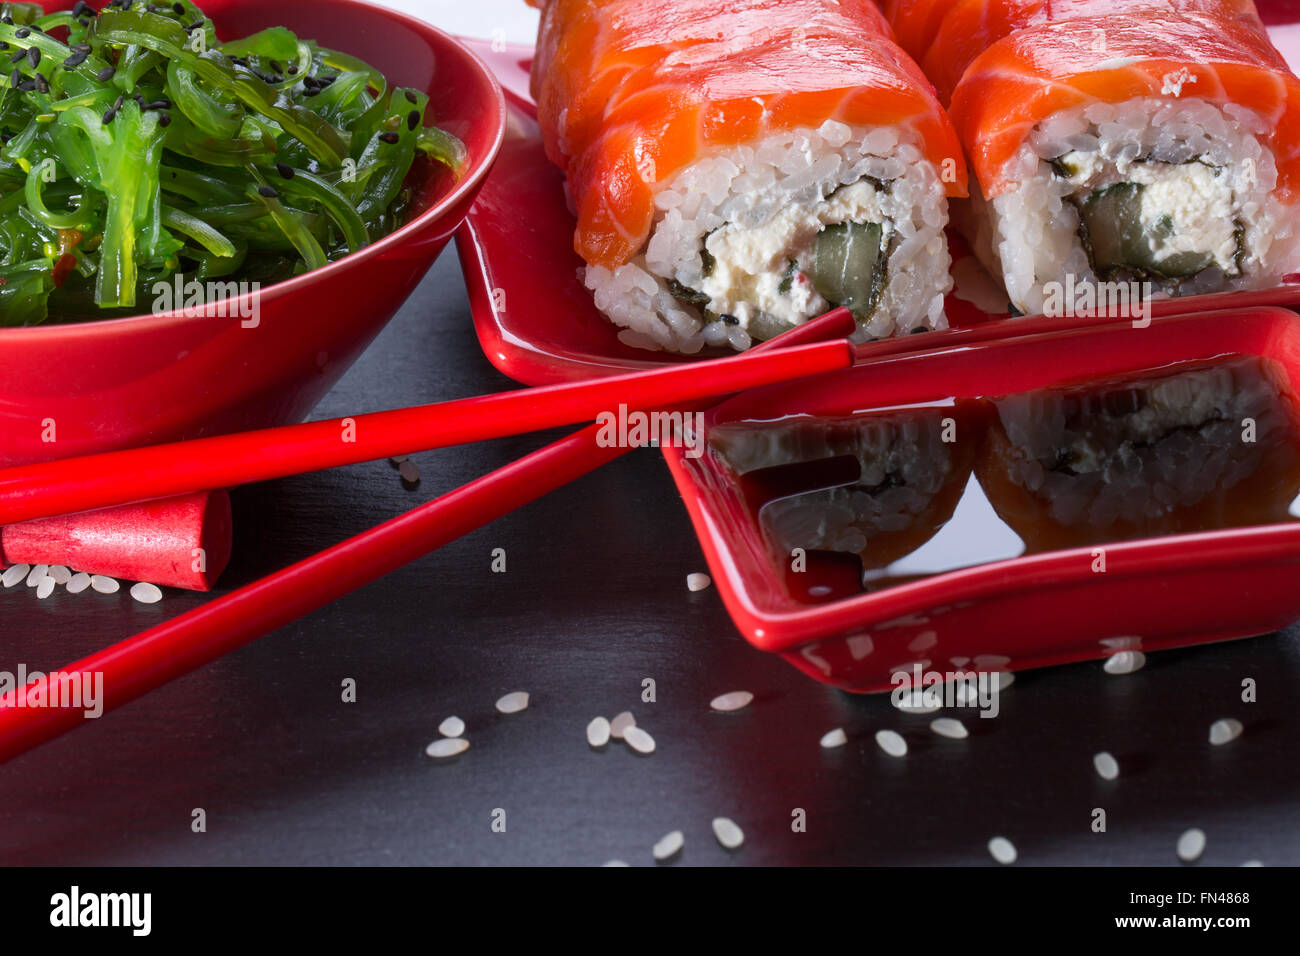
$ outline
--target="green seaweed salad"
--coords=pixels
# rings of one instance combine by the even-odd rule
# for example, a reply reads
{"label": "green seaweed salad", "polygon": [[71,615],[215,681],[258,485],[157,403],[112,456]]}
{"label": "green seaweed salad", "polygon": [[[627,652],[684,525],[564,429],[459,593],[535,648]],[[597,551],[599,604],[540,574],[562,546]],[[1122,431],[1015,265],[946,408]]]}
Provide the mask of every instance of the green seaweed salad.
{"label": "green seaweed salad", "polygon": [[0,327],[109,317],[147,310],[153,283],[176,278],[271,282],[322,266],[388,234],[403,223],[414,199],[405,182],[418,153],[458,171],[464,162],[465,148],[453,135],[425,124],[428,97],[418,89],[390,89],[383,75],[366,63],[276,27],[220,44],[209,19],[189,0],[168,5],[116,0],[97,13],[86,4],[48,15],[31,3],[0,3],[0,292]]}

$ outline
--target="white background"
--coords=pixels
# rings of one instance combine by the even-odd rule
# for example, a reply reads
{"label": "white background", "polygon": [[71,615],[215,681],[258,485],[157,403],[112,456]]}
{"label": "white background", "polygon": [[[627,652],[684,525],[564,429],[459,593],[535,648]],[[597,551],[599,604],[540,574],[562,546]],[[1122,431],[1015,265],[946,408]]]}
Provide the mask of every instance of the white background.
{"label": "white background", "polygon": [[421,18],[446,31],[457,35],[490,39],[494,30],[504,31],[501,38],[508,42],[532,44],[535,40],[538,22],[538,11],[521,0],[370,0],[375,3]]}

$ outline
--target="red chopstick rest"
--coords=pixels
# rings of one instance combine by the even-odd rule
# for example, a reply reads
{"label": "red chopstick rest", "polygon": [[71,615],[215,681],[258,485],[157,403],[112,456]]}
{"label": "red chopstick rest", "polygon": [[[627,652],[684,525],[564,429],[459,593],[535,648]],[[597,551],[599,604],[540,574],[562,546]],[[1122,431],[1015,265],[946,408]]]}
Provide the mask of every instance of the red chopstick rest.
{"label": "red chopstick rest", "polygon": [[64,565],[77,571],[198,591],[209,591],[230,560],[232,541],[232,522],[229,495],[224,489],[23,522],[0,529],[0,559],[5,563]]}

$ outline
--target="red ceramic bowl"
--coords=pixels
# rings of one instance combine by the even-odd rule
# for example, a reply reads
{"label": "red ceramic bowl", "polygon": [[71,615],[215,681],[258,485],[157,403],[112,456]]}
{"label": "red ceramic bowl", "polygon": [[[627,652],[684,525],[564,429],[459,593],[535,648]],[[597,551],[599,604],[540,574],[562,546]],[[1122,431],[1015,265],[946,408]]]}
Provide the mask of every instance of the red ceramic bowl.
{"label": "red ceramic bowl", "polygon": [[[43,460],[300,421],[351,365],[403,303],[463,220],[501,146],[506,112],[500,86],[481,60],[450,36],[411,17],[355,0],[208,0],[202,5],[223,38],[241,36],[277,24],[372,63],[394,84],[426,90],[436,122],[465,141],[471,159],[459,179],[444,170],[415,169],[422,213],[395,233],[328,266],[261,290],[259,326],[242,329],[239,319],[159,314],[86,323],[0,330],[0,467]],[[51,1],[46,9],[61,9],[72,4]]]}
{"label": "red ceramic bowl", "polygon": [[[888,689],[896,671],[961,669],[967,662],[988,670],[1032,668],[1108,656],[1120,649],[1151,650],[1272,632],[1300,618],[1300,521],[1106,544],[1104,573],[1097,573],[1092,546],[1000,560],[819,604],[802,603],[793,596],[732,471],[710,453],[693,460],[678,446],[663,449],[725,603],[740,632],[757,648],[777,653],[814,678],[852,692]],[[1300,392],[1300,316],[1281,308],[1250,308],[1157,318],[1144,330],[1113,321],[1069,325],[1068,320],[1031,319],[893,340],[860,347],[861,362],[851,369],[743,393],[712,409],[704,419],[705,431],[727,421],[773,421],[796,413],[834,417],[852,412],[990,395],[1009,395],[1223,356],[1261,356],[1273,361],[1289,382],[1292,401]]]}

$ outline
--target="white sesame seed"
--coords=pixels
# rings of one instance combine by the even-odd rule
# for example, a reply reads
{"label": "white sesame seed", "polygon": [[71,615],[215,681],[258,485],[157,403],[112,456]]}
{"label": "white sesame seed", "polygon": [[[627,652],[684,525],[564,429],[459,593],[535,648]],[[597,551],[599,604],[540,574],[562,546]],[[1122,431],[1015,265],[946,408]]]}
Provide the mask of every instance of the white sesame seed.
{"label": "white sesame seed", "polygon": [[444,737],[430,743],[426,749],[426,754],[431,757],[440,759],[458,755],[466,751],[470,746],[468,741],[463,738]]}
{"label": "white sesame seed", "polygon": [[660,861],[668,859],[680,852],[684,844],[684,836],[680,829],[667,834],[653,845],[652,852],[655,860]]}
{"label": "white sesame seed", "polygon": [[755,697],[752,693],[745,691],[734,691],[717,696],[709,703],[712,710],[724,712],[730,712],[739,710],[749,705]]}
{"label": "white sesame seed", "polygon": [[631,727],[635,726],[635,719],[633,714],[629,711],[624,711],[614,717],[611,721],[611,738],[619,740],[623,739],[626,730]]}
{"label": "white sesame seed", "polygon": [[735,849],[741,846],[744,840],[744,834],[740,827],[731,819],[724,817],[713,818],[712,825],[713,831],[720,844],[727,849]]}
{"label": "white sesame seed", "polygon": [[1120,770],[1117,760],[1109,752],[1103,751],[1094,755],[1093,760],[1094,767],[1099,776],[1106,780],[1113,780],[1118,777]]}
{"label": "white sesame seed", "polygon": [[623,738],[626,744],[638,753],[647,754],[654,752],[656,745],[654,739],[644,730],[635,726],[631,726],[625,729]]}
{"label": "white sesame seed", "polygon": [[875,735],[876,742],[885,753],[894,757],[901,757],[906,755],[908,749],[905,739],[894,730],[879,730]]}
{"label": "white sesame seed", "polygon": [[1133,673],[1145,667],[1146,657],[1141,651],[1122,651],[1111,656],[1105,661],[1103,668],[1106,673],[1113,675],[1123,675]]}
{"label": "white sesame seed", "polygon": [[836,748],[844,745],[847,741],[847,736],[845,732],[842,728],[836,728],[821,737],[820,744],[823,748],[830,749]]}
{"label": "white sesame seed", "polygon": [[518,691],[507,694],[496,701],[495,706],[498,711],[503,714],[513,714],[525,710],[529,704],[529,696],[527,692]]}
{"label": "white sesame seed", "polygon": [[130,589],[130,594],[133,599],[140,603],[147,604],[152,604],[157,603],[162,600],[163,595],[161,590],[156,585],[145,582],[140,582],[133,585]]}
{"label": "white sesame seed", "polygon": [[996,836],[989,841],[988,846],[989,853],[996,862],[1005,865],[1014,864],[1018,855],[1015,846],[1006,837]]}
{"label": "white sesame seed", "polygon": [[611,726],[609,721],[602,716],[598,716],[587,725],[586,734],[589,745],[594,748],[599,748],[607,745],[611,736]]}
{"label": "white sesame seed", "polygon": [[0,574],[0,584],[7,589],[15,586],[26,578],[31,569],[28,564],[18,564],[10,567]]}
{"label": "white sesame seed", "polygon": [[689,573],[686,579],[687,586],[690,591],[695,592],[701,591],[709,587],[711,583],[710,577],[705,573]]}
{"label": "white sesame seed", "polygon": [[1179,858],[1185,862],[1192,862],[1198,859],[1204,851],[1206,844],[1206,835],[1200,828],[1191,828],[1184,832],[1179,838],[1176,845],[1176,851]]}
{"label": "white sesame seed", "polygon": [[26,586],[30,588],[37,587],[43,579],[47,576],[49,566],[45,564],[38,564],[31,569],[26,578]]}
{"label": "white sesame seed", "polygon": [[1243,725],[1240,721],[1230,718],[1217,720],[1210,726],[1209,735],[1210,744],[1218,746],[1229,743],[1237,739],[1242,733],[1244,729]]}
{"label": "white sesame seed", "polygon": [[438,731],[443,737],[452,738],[458,738],[465,732],[465,725],[463,720],[456,716],[449,716],[439,724]]}
{"label": "white sesame seed", "polygon": [[49,597],[53,592],[56,586],[55,580],[48,575],[40,581],[36,589],[36,597],[42,600]]}
{"label": "white sesame seed", "polygon": [[942,709],[942,695],[933,689],[915,689],[898,697],[891,694],[891,703],[899,710],[909,714],[924,715],[935,713]]}
{"label": "white sesame seed", "polygon": [[72,576],[72,572],[67,567],[60,565],[50,566],[47,574],[59,585],[66,585],[70,580]]}
{"label": "white sesame seed", "polygon": [[91,576],[83,571],[73,575],[69,581],[66,588],[69,593],[76,594],[84,591],[91,586]]}
{"label": "white sesame seed", "polygon": [[106,594],[112,594],[117,592],[120,588],[119,582],[114,578],[101,575],[92,575],[90,581],[91,586],[96,592]]}
{"label": "white sesame seed", "polygon": [[929,724],[930,728],[935,734],[952,739],[964,739],[968,737],[968,731],[960,720],[945,717],[936,719]]}

